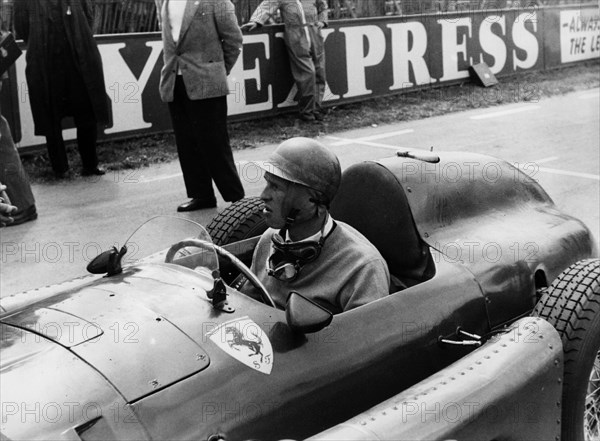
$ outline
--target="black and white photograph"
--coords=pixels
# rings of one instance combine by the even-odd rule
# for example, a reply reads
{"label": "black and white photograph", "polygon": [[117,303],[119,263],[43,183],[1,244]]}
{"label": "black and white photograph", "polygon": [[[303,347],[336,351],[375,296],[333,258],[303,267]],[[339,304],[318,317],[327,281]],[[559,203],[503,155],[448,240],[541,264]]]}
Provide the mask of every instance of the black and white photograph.
{"label": "black and white photograph", "polygon": [[600,441],[600,4],[592,0],[0,0],[0,440],[333,441]]}

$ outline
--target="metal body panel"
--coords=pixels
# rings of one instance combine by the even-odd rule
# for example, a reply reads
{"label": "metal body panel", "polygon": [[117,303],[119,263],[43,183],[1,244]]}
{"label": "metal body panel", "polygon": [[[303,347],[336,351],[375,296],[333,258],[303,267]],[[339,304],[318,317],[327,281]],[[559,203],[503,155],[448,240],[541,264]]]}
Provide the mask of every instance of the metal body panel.
{"label": "metal body panel", "polygon": [[[452,334],[460,324],[480,333],[488,329],[484,300],[478,285],[470,273],[458,265],[441,263],[437,277],[420,285],[353,310],[335,316],[330,326],[315,334],[300,336],[292,333],[285,323],[284,312],[271,309],[237,294],[231,294],[229,301],[237,311],[227,318],[232,321],[247,314],[266,333],[273,348],[273,368],[269,375],[250,369],[227,354],[205,337],[203,345],[212,361],[209,368],[171,387],[137,402],[134,411],[153,437],[160,439],[172,437],[174,427],[180,428],[177,438],[190,439],[223,432],[230,439],[243,439],[249,437],[268,439],[304,437],[355,414],[388,397],[396,390],[401,390],[449,364],[470,350],[443,347],[437,343],[440,333]],[[458,283],[448,287],[447,279],[453,279]],[[369,389],[359,388],[369,383]]]}
{"label": "metal body panel", "polygon": [[[6,324],[0,324],[2,357],[0,361],[2,418],[0,429],[3,436],[11,440],[21,440],[50,439],[54,440],[101,439],[148,439],[147,434],[125,401],[109,383],[91,367],[72,354],[69,350],[44,337]],[[104,436],[94,438],[94,433]]]}
{"label": "metal body panel", "polygon": [[0,303],[0,317],[17,311],[36,302],[53,297],[59,294],[80,289],[86,286],[90,286],[101,277],[97,275],[86,275],[57,284],[43,287],[2,297]]}
{"label": "metal body panel", "polygon": [[405,193],[422,240],[441,253],[443,259],[466,266],[477,278],[487,298],[490,323],[494,326],[508,321],[533,307],[536,299],[534,277],[535,271],[542,271],[547,281],[551,281],[565,268],[575,261],[597,254],[594,241],[588,228],[579,220],[559,211],[550,198],[537,182],[507,162],[493,157],[478,154],[445,152],[439,154],[440,161],[435,164],[407,158],[387,158],[377,162],[395,175]]}
{"label": "metal body panel", "polygon": [[[538,184],[502,161],[480,155],[443,154],[437,167],[405,158],[389,158],[378,163],[399,182],[398,192],[405,192],[416,227],[432,258],[432,278],[359,308],[336,315],[329,326],[313,334],[303,335],[290,331],[284,313],[228,288],[228,301],[233,311],[219,309],[206,297],[214,282],[208,275],[180,266],[149,261],[129,266],[119,275],[81,279],[36,291],[2,299],[2,392],[3,410],[2,435],[11,439],[78,438],[83,432],[100,439],[204,439],[222,433],[229,439],[273,439],[306,437],[353,417],[407,389],[410,395],[424,390],[410,387],[434,374],[447,375],[446,367],[467,355],[460,375],[474,359],[468,356],[473,347],[440,344],[440,337],[452,339],[458,328],[483,336],[494,327],[529,312],[535,299],[536,271],[543,271],[548,281],[574,261],[596,253],[591,236],[582,223],[558,211]],[[488,345],[477,377],[466,376],[460,387],[437,388],[439,400],[470,399],[469,390],[480,400],[508,406],[527,399],[534,403],[555,393],[554,385],[541,392],[539,387],[550,379],[547,350],[541,345],[519,344],[494,352],[496,343]],[[79,403],[98,403],[102,416],[37,425],[28,420],[30,406],[49,409],[67,399]],[[478,422],[489,428],[509,426],[479,417],[470,425],[434,427],[435,433],[469,437],[477,432]],[[114,403],[129,413],[126,421],[105,418]],[[500,179],[472,174],[477,165],[488,170],[500,170]],[[55,321],[62,335],[48,335],[40,330]],[[252,325],[254,340],[237,330],[241,324]],[[447,178],[458,163],[464,174],[458,179]],[[414,437],[430,433],[414,424]],[[37,339],[35,344],[21,340],[17,333]],[[239,252],[248,257],[251,242]],[[12,407],[14,403],[25,403],[25,411]],[[534,254],[524,244],[533,244]]]}
{"label": "metal body panel", "polygon": [[2,322],[8,324],[24,329],[30,330],[31,332],[55,341],[65,347],[69,348],[98,337],[103,333],[102,329],[90,322],[74,315],[50,308],[43,307],[35,309],[26,309],[22,311],[2,317]]}
{"label": "metal body panel", "polygon": [[482,441],[503,439],[512,440],[543,441],[560,438],[560,427],[561,409],[560,404],[562,393],[563,362],[562,343],[556,330],[547,322],[538,318],[527,317],[516,322],[507,332],[443,370],[388,400],[349,420],[310,438],[311,441],[346,440],[442,440],[453,439]]}

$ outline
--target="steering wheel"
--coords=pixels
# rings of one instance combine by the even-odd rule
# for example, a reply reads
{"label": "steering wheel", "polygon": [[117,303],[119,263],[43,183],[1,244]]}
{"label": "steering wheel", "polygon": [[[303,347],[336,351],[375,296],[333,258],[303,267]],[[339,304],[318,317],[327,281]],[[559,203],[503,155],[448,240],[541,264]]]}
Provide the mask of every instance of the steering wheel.
{"label": "steering wheel", "polygon": [[230,260],[233,265],[242,273],[259,292],[262,300],[266,304],[276,309],[275,303],[260,280],[256,276],[245,264],[230,252],[210,242],[198,239],[186,239],[172,245],[168,251],[165,258],[165,263],[173,263],[174,256],[182,249],[186,247],[196,247],[208,250],[210,251],[215,250],[217,254]]}

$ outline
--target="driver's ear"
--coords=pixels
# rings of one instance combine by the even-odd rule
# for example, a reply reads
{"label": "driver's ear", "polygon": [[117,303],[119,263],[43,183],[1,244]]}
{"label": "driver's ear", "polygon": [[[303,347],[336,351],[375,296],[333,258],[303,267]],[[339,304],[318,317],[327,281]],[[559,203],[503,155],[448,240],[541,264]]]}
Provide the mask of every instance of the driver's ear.
{"label": "driver's ear", "polygon": [[323,204],[319,202],[316,202],[317,212],[319,217],[324,216],[328,213],[328,208]]}

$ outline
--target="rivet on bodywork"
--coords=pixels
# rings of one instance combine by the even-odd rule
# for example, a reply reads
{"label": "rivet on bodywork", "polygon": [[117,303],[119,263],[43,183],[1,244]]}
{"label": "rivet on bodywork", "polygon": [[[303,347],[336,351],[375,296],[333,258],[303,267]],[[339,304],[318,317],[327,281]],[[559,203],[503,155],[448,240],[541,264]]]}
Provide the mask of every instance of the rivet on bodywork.
{"label": "rivet on bodywork", "polygon": [[556,359],[555,361],[554,359],[554,364],[555,366],[559,366],[559,362],[560,363],[558,359]]}
{"label": "rivet on bodywork", "polygon": [[562,383],[562,378],[558,378],[558,383]]}
{"label": "rivet on bodywork", "polygon": [[196,354],[196,359],[199,360],[205,360],[206,356],[205,354]]}
{"label": "rivet on bodywork", "polygon": [[430,237],[429,236],[429,235],[426,231],[424,234],[425,239],[426,238]]}
{"label": "rivet on bodywork", "polygon": [[152,387],[154,388],[158,387],[159,383],[157,379],[154,379],[149,382]]}

